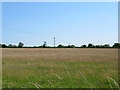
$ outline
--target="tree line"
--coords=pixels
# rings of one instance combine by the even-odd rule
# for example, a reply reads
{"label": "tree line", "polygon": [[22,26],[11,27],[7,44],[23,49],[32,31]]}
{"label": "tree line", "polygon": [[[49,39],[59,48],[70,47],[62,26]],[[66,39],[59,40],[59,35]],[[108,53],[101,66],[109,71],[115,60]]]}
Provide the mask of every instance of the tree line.
{"label": "tree line", "polygon": [[78,47],[79,46],[71,45],[67,45],[67,46],[60,44],[59,45],[55,47],[47,46],[47,43],[45,42],[44,41],[43,45],[39,46],[35,46],[27,47],[29,46],[24,46],[24,43],[20,42],[19,41],[18,45],[14,45],[10,44],[8,45],[4,44],[0,44],[0,48],[120,48],[120,43],[114,43],[114,45],[112,46],[108,45],[110,44],[98,45],[94,45],[91,43],[90,43],[87,45],[82,45]]}

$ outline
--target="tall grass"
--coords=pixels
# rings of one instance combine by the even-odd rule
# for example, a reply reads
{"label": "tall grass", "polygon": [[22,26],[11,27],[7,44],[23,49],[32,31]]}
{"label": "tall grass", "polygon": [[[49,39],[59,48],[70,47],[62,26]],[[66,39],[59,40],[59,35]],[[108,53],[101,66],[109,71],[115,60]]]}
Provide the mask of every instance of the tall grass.
{"label": "tall grass", "polygon": [[119,88],[118,80],[117,59],[117,50],[115,49],[3,49],[3,88]]}

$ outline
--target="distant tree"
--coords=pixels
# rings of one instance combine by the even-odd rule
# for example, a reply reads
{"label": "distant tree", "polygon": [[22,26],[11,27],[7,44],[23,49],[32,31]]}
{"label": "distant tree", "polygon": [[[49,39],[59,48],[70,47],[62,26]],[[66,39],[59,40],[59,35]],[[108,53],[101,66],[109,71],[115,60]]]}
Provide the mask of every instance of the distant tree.
{"label": "distant tree", "polygon": [[75,48],[75,45],[68,45],[68,48]]}
{"label": "distant tree", "polygon": [[101,46],[104,48],[110,48],[110,45],[108,44],[106,44]]}
{"label": "distant tree", "polygon": [[7,48],[8,46],[4,44],[2,44],[2,48]]}
{"label": "distant tree", "polygon": [[59,43],[58,48],[63,48],[64,46],[60,44]]}
{"label": "distant tree", "polygon": [[12,45],[13,49],[14,48],[18,47],[16,45]]}
{"label": "distant tree", "polygon": [[44,41],[43,48],[47,47],[47,45],[46,41]]}
{"label": "distant tree", "polygon": [[0,44],[0,48],[6,48],[7,46],[8,45],[2,44]]}
{"label": "distant tree", "polygon": [[39,46],[37,47],[39,48],[43,48],[43,45]]}
{"label": "distant tree", "polygon": [[11,48],[12,48],[12,44],[9,44],[8,47]]}
{"label": "distant tree", "polygon": [[71,45],[68,45],[68,48],[71,48]]}
{"label": "distant tree", "polygon": [[97,48],[101,48],[103,46],[99,45],[94,46]]}
{"label": "distant tree", "polygon": [[83,48],[84,48],[88,47],[85,45],[80,46]]}
{"label": "distant tree", "polygon": [[71,48],[75,48],[75,45],[71,45]]}
{"label": "distant tree", "polygon": [[2,48],[2,44],[0,44],[0,48]]}
{"label": "distant tree", "polygon": [[90,43],[89,45],[88,43],[88,48],[94,48],[94,45]]}
{"label": "distant tree", "polygon": [[37,48],[37,46],[33,46],[33,48]]}
{"label": "distant tree", "polygon": [[21,42],[19,42],[18,47],[21,48],[25,45]]}
{"label": "distant tree", "polygon": [[[2,48],[7,48],[7,45],[3,44],[1,44],[2,46]],[[1,46],[0,45],[0,47],[1,47]]]}
{"label": "distant tree", "polygon": [[120,48],[120,43],[113,43],[115,44],[111,47],[116,48]]}

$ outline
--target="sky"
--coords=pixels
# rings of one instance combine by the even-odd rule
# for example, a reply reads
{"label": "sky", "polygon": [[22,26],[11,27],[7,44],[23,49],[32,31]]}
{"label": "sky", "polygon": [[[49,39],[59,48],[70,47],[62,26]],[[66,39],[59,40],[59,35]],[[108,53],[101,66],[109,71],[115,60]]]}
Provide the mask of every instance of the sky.
{"label": "sky", "polygon": [[23,42],[26,46],[32,46],[39,45],[37,46],[43,45],[44,41],[46,41],[48,46],[53,46],[54,44],[54,37],[56,37],[56,46],[60,44],[65,45],[72,45],[80,46],[84,44],[86,44],[86,45],[90,43],[97,45],[98,44],[108,44],[112,45],[116,42],[118,42],[118,3],[116,2],[3,2],[2,7],[2,43],[9,44],[13,44],[17,45],[19,42]]}

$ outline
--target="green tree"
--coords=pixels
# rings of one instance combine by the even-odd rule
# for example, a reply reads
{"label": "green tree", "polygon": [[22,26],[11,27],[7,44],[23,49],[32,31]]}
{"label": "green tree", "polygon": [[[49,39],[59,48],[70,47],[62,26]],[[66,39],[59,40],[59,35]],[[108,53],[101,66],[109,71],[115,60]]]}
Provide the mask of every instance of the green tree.
{"label": "green tree", "polygon": [[18,47],[16,45],[12,45],[13,49],[14,48]]}
{"label": "green tree", "polygon": [[25,45],[21,42],[19,42],[18,47],[21,48]]}
{"label": "green tree", "polygon": [[68,48],[75,48],[75,45],[68,45]]}
{"label": "green tree", "polygon": [[9,44],[8,47],[10,48],[14,45],[11,44]]}
{"label": "green tree", "polygon": [[120,48],[120,43],[114,43],[113,48]]}
{"label": "green tree", "polygon": [[94,46],[97,48],[101,48],[103,46],[99,45]]}
{"label": "green tree", "polygon": [[88,47],[85,45],[80,46],[83,48],[84,48]]}
{"label": "green tree", "polygon": [[89,45],[88,43],[88,48],[94,48],[94,45],[90,43]]}
{"label": "green tree", "polygon": [[2,44],[0,44],[0,48],[2,48]]}
{"label": "green tree", "polygon": [[44,41],[43,48],[47,47],[47,45],[46,41]]}
{"label": "green tree", "polygon": [[109,48],[111,46],[109,44],[105,44],[104,46],[103,44],[103,48]]}
{"label": "green tree", "polygon": [[59,43],[58,48],[63,48],[64,46],[60,44]]}
{"label": "green tree", "polygon": [[2,45],[2,48],[7,48],[8,46],[4,44],[0,44]]}

